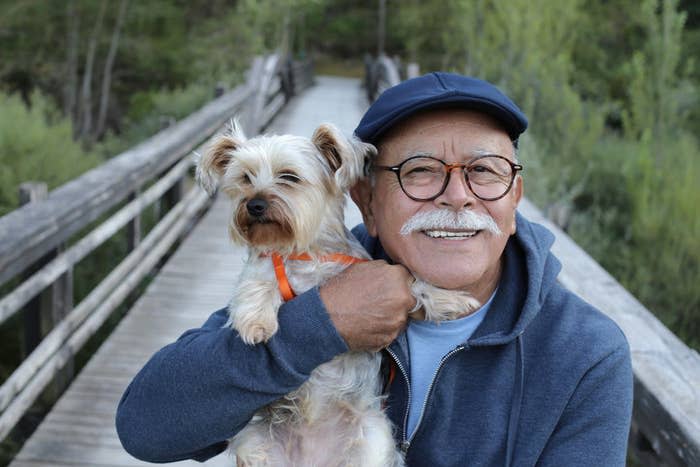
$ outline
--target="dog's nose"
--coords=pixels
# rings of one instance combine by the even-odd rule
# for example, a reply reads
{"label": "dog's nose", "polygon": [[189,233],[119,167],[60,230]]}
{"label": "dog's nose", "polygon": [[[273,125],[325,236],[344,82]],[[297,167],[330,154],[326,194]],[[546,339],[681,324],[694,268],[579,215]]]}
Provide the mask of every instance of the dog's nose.
{"label": "dog's nose", "polygon": [[263,215],[269,203],[265,200],[260,198],[253,198],[247,202],[246,207],[250,215],[255,217],[259,217]]}

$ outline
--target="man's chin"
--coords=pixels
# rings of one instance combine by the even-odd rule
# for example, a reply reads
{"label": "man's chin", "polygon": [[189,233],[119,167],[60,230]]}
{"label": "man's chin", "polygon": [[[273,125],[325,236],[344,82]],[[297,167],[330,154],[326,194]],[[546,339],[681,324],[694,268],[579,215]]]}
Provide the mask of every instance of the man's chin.
{"label": "man's chin", "polygon": [[471,281],[468,280],[470,275],[468,271],[461,271],[457,270],[450,273],[446,274],[444,270],[440,271],[418,269],[412,273],[418,277],[434,286],[450,290],[461,290],[469,292]]}

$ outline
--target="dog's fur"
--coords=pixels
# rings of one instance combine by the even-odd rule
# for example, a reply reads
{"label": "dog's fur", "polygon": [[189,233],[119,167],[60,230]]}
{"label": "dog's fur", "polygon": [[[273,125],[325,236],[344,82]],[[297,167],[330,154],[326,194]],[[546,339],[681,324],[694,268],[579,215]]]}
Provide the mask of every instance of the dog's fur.
{"label": "dog's fur", "polygon": [[[234,123],[229,133],[219,136],[199,161],[197,171],[200,182],[211,194],[218,183],[234,204],[228,232],[233,240],[248,247],[249,256],[229,308],[229,323],[246,343],[252,345],[267,342],[278,329],[277,312],[283,301],[269,255],[274,251],[283,257],[303,251],[311,255],[312,261],[288,260],[285,264],[291,288],[297,293],[302,293],[342,271],[348,264],[320,261],[323,255],[338,253],[369,259],[368,254],[345,228],[343,217],[346,190],[362,177],[368,158],[376,155],[376,148],[355,139],[347,139],[332,125],[321,125],[310,139],[288,135],[260,136],[248,140]],[[350,351],[315,369],[306,384],[258,412],[246,427],[231,440],[231,447],[240,464],[247,466],[403,466],[403,460],[393,441],[390,422],[381,409],[380,353]],[[411,290],[426,312],[427,319],[448,319],[479,305],[468,295],[460,292],[444,291],[418,279]]]}

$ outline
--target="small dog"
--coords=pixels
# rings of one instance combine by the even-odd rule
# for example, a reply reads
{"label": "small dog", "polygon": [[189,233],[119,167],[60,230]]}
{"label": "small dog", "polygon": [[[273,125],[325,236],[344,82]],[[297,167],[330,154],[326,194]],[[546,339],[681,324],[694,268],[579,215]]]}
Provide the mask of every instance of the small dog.
{"label": "small dog", "polygon": [[[344,225],[345,191],[363,176],[369,158],[377,154],[375,147],[347,137],[329,123],[319,126],[310,139],[288,135],[266,135],[248,139],[234,123],[230,133],[219,136],[198,162],[197,176],[206,190],[213,194],[216,184],[234,203],[228,232],[235,242],[247,246],[249,255],[229,308],[229,323],[247,344],[254,345],[268,341],[278,329],[277,312],[283,301],[322,283],[355,262],[371,258]],[[241,466],[324,466],[401,467],[404,461],[392,438],[391,423],[381,409],[380,353],[350,351],[315,369],[306,384],[258,412],[244,429],[232,438],[230,445]],[[430,320],[447,319],[479,305],[468,294],[439,289],[417,279],[411,289]]]}

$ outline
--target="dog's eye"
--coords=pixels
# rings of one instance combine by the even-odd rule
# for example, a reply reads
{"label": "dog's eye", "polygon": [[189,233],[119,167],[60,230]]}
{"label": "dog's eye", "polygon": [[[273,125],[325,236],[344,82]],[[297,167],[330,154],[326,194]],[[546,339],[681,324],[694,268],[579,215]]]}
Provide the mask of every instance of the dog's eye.
{"label": "dog's eye", "polygon": [[300,182],[301,179],[295,174],[291,173],[284,173],[280,175],[281,179],[291,182],[296,183]]}
{"label": "dog's eye", "polygon": [[242,178],[244,183],[250,184],[251,182],[251,180],[248,174],[243,174]]}

